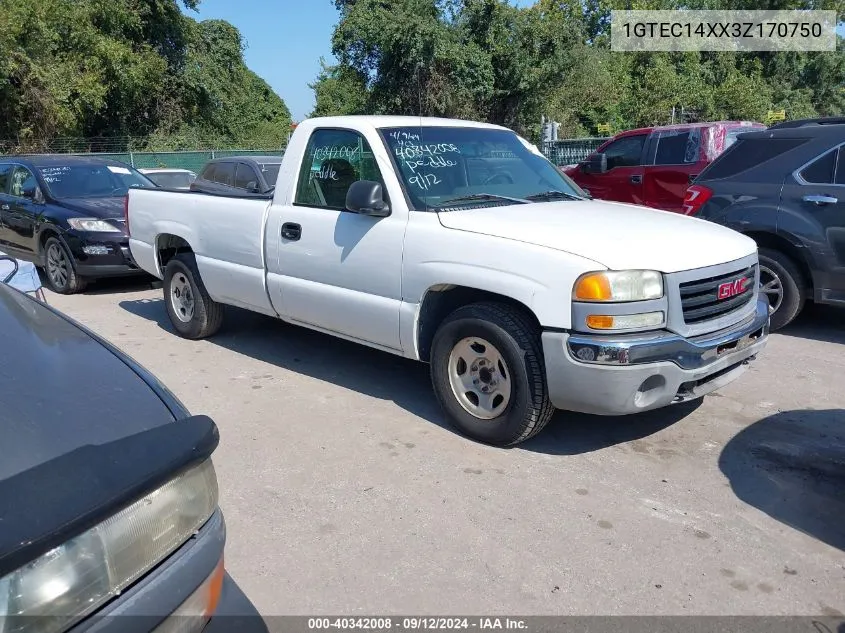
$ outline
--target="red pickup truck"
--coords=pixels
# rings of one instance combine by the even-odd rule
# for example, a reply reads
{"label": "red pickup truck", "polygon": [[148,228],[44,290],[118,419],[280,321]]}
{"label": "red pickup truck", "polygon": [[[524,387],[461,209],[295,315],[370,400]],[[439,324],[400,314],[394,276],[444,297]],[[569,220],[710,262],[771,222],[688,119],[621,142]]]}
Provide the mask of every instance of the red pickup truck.
{"label": "red pickup truck", "polygon": [[763,124],[740,121],[720,121],[635,129],[618,134],[604,143],[581,163],[564,167],[561,170],[595,198],[637,204],[682,213],[685,193],[690,184],[703,169],[736,140],[738,134],[766,128]]}

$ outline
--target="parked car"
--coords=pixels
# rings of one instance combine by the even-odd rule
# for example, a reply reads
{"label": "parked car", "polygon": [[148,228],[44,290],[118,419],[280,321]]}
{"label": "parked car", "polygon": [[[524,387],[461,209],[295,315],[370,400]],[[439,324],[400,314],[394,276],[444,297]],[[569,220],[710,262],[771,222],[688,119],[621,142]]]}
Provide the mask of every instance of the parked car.
{"label": "parked car", "polygon": [[781,328],[793,321],[808,300],[826,304],[845,306],[845,119],[810,119],[777,125],[765,131],[742,134],[732,147],[701,173],[686,194],[685,213],[730,227],[754,239],[759,247],[760,273],[763,292],[769,296],[772,312],[771,329]]}
{"label": "parked car", "polygon": [[275,185],[282,160],[281,156],[236,156],[232,157],[213,159],[204,166],[196,180],[190,186],[190,190],[211,193],[231,194],[239,192],[257,193],[259,194],[271,191]]}
{"label": "parked car", "polygon": [[215,616],[205,631],[230,630],[231,615],[239,615],[257,631],[266,631],[266,625],[224,568],[225,522],[218,504],[218,484],[211,456],[218,444],[218,431],[211,418],[192,415],[152,374],[114,347],[55,310],[0,283],[0,346],[4,353],[4,378],[0,383],[0,593],[4,632],[58,633],[72,630],[141,631],[200,631],[211,616]]}
{"label": "parked car", "polygon": [[702,170],[736,140],[738,134],[755,129],[766,129],[762,124],[738,121],[721,121],[635,129],[618,134],[604,143],[578,165],[568,166],[562,170],[594,198],[632,203],[680,213],[687,187]]}
{"label": "parked car", "polygon": [[159,187],[173,189],[189,189],[192,182],[196,179],[197,175],[195,172],[186,169],[174,168],[140,168],[138,171],[146,176]]}
{"label": "parked car", "polygon": [[44,294],[40,277],[36,268],[31,262],[25,262],[11,257],[0,251],[0,282],[5,283],[45,303],[47,302],[46,298]]}
{"label": "parked car", "polygon": [[753,240],[715,224],[635,206],[584,199],[546,158],[507,128],[442,118],[356,116],[313,119],[299,124],[293,133],[274,194],[228,196],[140,189],[129,192],[127,212],[131,252],[141,268],[164,280],[164,304],[176,332],[192,340],[214,334],[222,324],[224,304],[238,306],[430,364],[434,390],[449,421],[465,434],[491,444],[512,445],[537,434],[550,419],[555,408],[609,415],[634,413],[700,397],[736,379],[767,342],[768,306],[758,295],[757,250]]}
{"label": "parked car", "polygon": [[127,191],[131,188],[156,188],[155,184],[130,166],[115,160],[64,155],[0,156],[0,249],[21,260],[33,262],[44,270],[48,286],[57,293],[70,294],[83,290],[90,279],[105,277],[144,274],[131,260],[123,216]]}

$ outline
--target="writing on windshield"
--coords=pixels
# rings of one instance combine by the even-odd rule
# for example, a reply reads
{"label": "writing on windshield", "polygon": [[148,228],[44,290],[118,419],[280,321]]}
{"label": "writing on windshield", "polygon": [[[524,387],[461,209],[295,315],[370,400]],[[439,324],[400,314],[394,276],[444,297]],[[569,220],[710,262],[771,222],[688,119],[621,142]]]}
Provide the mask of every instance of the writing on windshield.
{"label": "writing on windshield", "polygon": [[38,169],[52,196],[59,198],[113,197],[125,196],[129,188],[151,188],[156,187],[149,179],[133,169],[119,165],[89,164],[91,165],[73,165],[45,166]]}
{"label": "writing on windshield", "polygon": [[574,199],[581,195],[580,191],[547,160],[529,150],[514,132],[489,128],[417,126],[383,129],[382,133],[389,150],[393,156],[404,188],[415,210],[435,209],[453,199],[472,200],[472,204],[488,204],[495,199],[497,204],[508,204],[513,200],[529,198],[543,192],[558,191]]}

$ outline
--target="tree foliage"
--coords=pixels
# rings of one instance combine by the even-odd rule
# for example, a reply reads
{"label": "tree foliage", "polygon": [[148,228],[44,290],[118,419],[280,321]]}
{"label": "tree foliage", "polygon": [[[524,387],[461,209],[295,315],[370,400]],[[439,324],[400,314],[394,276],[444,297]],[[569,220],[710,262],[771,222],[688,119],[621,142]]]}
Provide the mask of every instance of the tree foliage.
{"label": "tree foliage", "polygon": [[840,36],[836,52],[729,53],[711,52],[660,53],[646,52],[612,53],[609,42],[611,9],[829,9],[845,17],[845,0],[769,0],[764,8],[758,0],[537,0],[532,7],[518,8],[506,0],[334,0],[340,16],[331,41],[337,64],[325,66],[313,85],[316,99],[314,114],[322,115],[358,112],[431,115],[481,119],[505,125],[537,138],[542,114],[562,122],[562,135],[593,135],[599,123],[609,123],[613,129],[669,123],[675,111],[675,120],[764,119],[769,110],[785,110],[788,118],[845,114],[845,50]]}
{"label": "tree foliage", "polygon": [[[0,0],[0,125],[0,139],[15,139],[21,148],[34,149],[56,137],[84,137],[151,136],[163,148],[181,143],[172,139],[211,138],[224,145],[251,145],[260,141],[278,146],[287,137],[290,115],[284,103],[265,82],[244,66],[242,38],[236,28],[223,21],[196,21],[184,15],[175,0]],[[196,9],[199,0],[180,0],[185,8]]]}

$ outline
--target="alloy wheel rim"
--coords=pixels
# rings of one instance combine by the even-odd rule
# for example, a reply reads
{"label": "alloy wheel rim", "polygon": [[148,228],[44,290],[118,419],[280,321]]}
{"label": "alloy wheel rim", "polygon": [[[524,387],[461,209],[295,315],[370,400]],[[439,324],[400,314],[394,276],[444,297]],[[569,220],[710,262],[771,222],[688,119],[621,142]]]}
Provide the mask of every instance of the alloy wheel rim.
{"label": "alloy wheel rim", "polygon": [[772,270],[765,266],[760,266],[760,292],[768,297],[769,303],[769,313],[770,315],[777,311],[782,305],[784,297],[784,291],[782,282],[779,276]]}
{"label": "alloy wheel rim", "polygon": [[512,382],[508,366],[498,349],[488,341],[479,337],[467,337],[457,342],[453,348],[448,360],[448,373],[450,385],[454,396],[463,409],[475,417],[484,420],[491,420],[502,414],[506,409],[510,401],[512,392]]}
{"label": "alloy wheel rim", "polygon": [[63,288],[67,286],[69,277],[68,260],[63,250],[57,244],[51,244],[47,251],[47,272],[51,282],[56,288]]}

